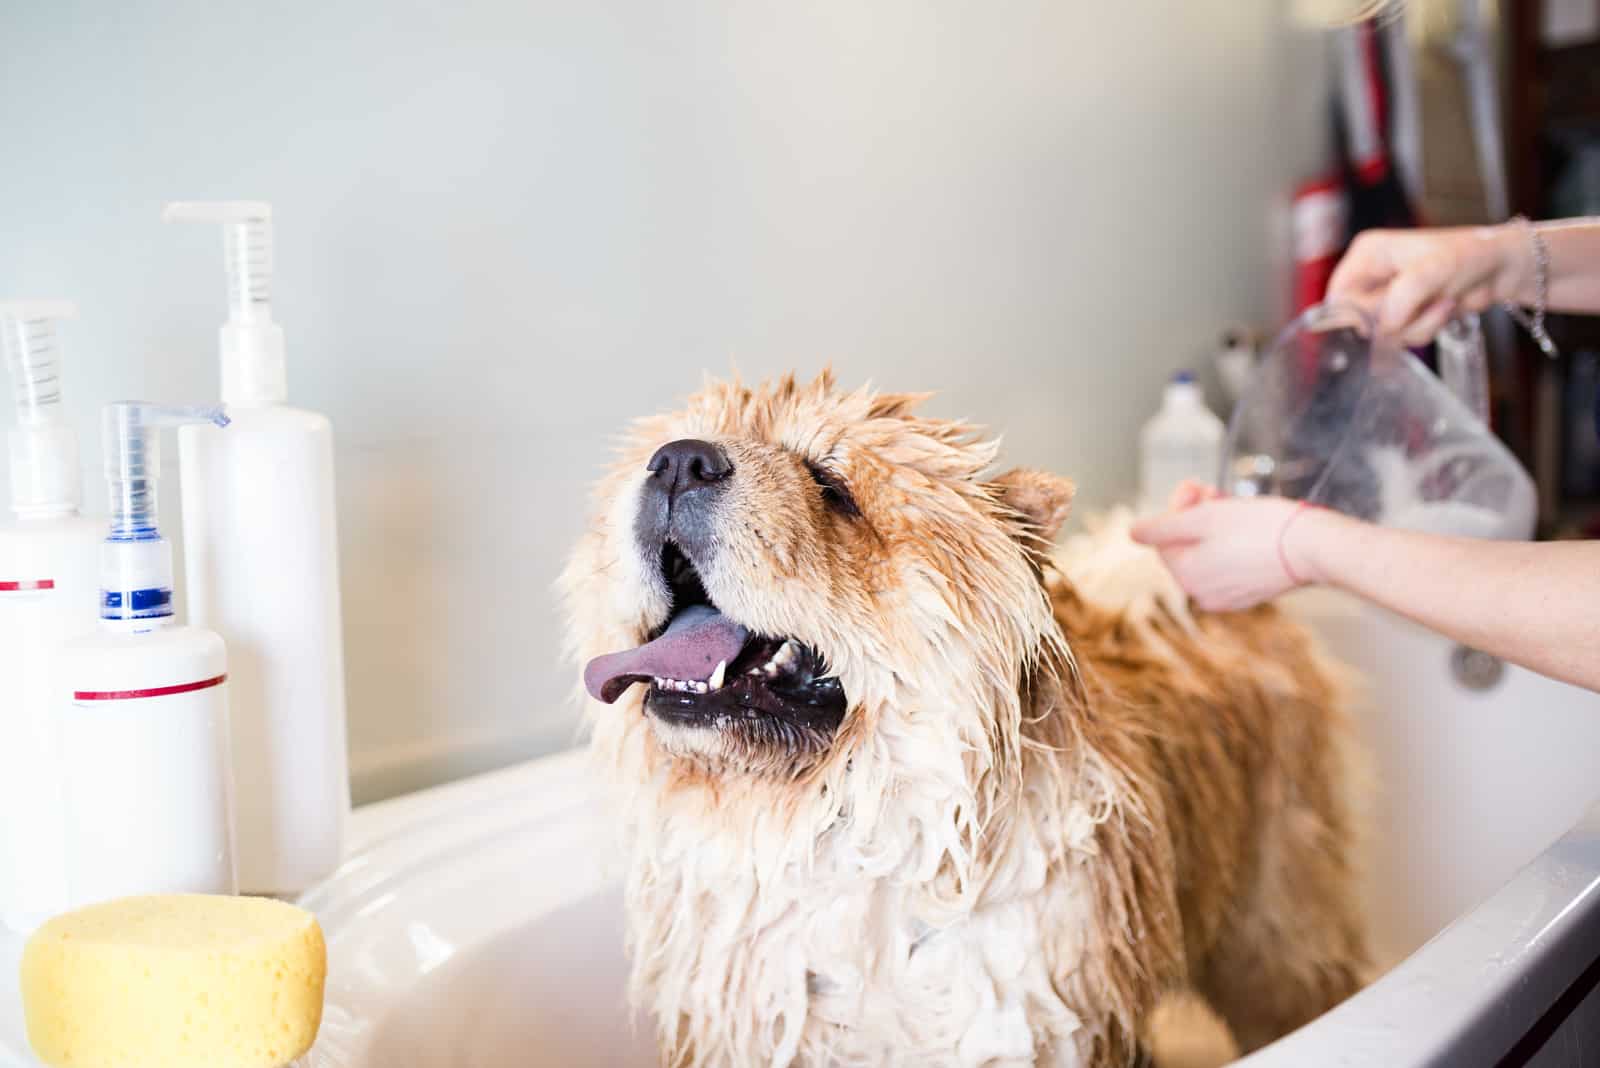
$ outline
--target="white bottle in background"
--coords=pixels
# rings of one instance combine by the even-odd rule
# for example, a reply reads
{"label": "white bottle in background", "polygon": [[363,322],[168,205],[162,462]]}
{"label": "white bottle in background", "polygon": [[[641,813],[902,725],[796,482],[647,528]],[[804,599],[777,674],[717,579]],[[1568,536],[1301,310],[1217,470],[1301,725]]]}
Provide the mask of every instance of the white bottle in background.
{"label": "white bottle in background", "polygon": [[11,501],[16,523],[0,530],[0,911],[7,926],[24,934],[64,908],[65,862],[62,846],[62,765],[56,707],[51,700],[54,660],[62,643],[93,631],[96,619],[98,549],[104,525],[80,515],[81,477],[76,437],[63,416],[59,348],[53,321],[74,314],[67,301],[19,301],[0,304],[0,346],[14,392],[19,424],[9,434]]}
{"label": "white bottle in background", "polygon": [[283,330],[272,320],[270,207],[253,203],[169,204],[165,219],[222,223],[230,318],[221,330],[222,398],[232,422],[226,432],[198,425],[180,431],[188,619],[219,631],[230,648],[234,769],[241,888],[247,893],[288,894],[301,892],[331,873],[341,861],[350,800],[331,424],[323,415],[287,406]]}
{"label": "white bottle in background", "polygon": [[1141,458],[1139,511],[1145,515],[1165,510],[1174,488],[1187,479],[1214,486],[1218,476],[1225,433],[1224,425],[1206,406],[1200,388],[1188,371],[1179,371],[1165,388],[1160,409],[1143,427],[1140,437]]}
{"label": "white bottle in background", "polygon": [[105,409],[106,472],[111,490],[110,529],[100,548],[101,619],[96,633],[64,645],[56,687],[65,768],[65,843],[68,908],[128,895],[174,892],[237,893],[232,831],[228,718],[227,657],[223,640],[211,630],[175,624],[172,601],[173,551],[156,526],[156,487],[159,474],[159,428],[202,420],[226,425],[221,409],[174,409],[120,402]]}

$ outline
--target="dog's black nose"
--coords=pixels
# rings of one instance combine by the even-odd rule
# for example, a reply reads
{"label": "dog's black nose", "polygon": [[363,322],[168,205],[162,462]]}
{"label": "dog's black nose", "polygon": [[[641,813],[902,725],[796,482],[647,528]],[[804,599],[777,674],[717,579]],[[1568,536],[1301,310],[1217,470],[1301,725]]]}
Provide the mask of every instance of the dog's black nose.
{"label": "dog's black nose", "polygon": [[733,466],[723,452],[711,443],[696,439],[682,439],[662,446],[653,455],[646,466],[651,475],[650,482],[673,498],[687,491],[718,482],[728,477],[733,472]]}

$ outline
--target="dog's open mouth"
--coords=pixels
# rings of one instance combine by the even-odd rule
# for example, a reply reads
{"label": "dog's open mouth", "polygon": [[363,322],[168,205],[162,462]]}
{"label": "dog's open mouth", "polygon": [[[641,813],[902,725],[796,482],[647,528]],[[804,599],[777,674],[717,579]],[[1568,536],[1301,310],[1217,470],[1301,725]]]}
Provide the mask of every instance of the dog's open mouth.
{"label": "dog's open mouth", "polygon": [[846,699],[838,679],[829,675],[820,653],[796,639],[755,634],[721,613],[710,599],[692,562],[669,540],[662,549],[661,570],[672,591],[672,612],[665,624],[642,646],[597,657],[585,667],[585,685],[594,698],[612,704],[634,682],[648,683],[646,709],[667,721],[708,727],[727,727],[741,721],[757,721],[831,735],[844,716]]}

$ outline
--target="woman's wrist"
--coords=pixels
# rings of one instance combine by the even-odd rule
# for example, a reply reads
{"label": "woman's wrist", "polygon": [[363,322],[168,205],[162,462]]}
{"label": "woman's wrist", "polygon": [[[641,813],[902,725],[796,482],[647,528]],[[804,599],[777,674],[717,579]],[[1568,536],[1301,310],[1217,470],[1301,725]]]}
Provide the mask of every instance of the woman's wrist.
{"label": "woman's wrist", "polygon": [[[1546,261],[1546,302],[1549,311],[1582,314],[1600,313],[1600,217],[1546,220],[1532,225],[1540,240]],[[1529,283],[1529,291],[1537,290],[1536,284]]]}
{"label": "woman's wrist", "polygon": [[1524,306],[1532,306],[1538,301],[1536,257],[1532,225],[1524,220],[1515,220],[1487,228],[1494,248],[1496,267],[1494,274],[1493,295],[1495,301],[1501,303],[1509,302]]}
{"label": "woman's wrist", "polygon": [[1338,535],[1338,528],[1344,517],[1328,509],[1302,503],[1286,522],[1279,539],[1279,548],[1285,568],[1291,579],[1300,585],[1322,585],[1330,582],[1332,563],[1329,557],[1329,546]]}

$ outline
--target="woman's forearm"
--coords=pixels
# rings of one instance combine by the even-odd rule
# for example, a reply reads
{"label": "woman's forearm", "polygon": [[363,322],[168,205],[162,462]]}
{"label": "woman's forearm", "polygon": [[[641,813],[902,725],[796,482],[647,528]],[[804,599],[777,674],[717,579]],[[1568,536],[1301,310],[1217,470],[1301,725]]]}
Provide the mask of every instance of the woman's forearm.
{"label": "woman's forearm", "polygon": [[[1586,314],[1600,313],[1600,219],[1585,218],[1537,223],[1537,230],[1544,239],[1550,253],[1548,307],[1553,311]],[[1524,305],[1533,306],[1537,299],[1532,270],[1522,273],[1525,280],[1515,298]],[[1523,245],[1530,243],[1518,224],[1509,227]],[[1531,246],[1519,253],[1531,258]]]}
{"label": "woman's forearm", "polygon": [[1528,543],[1453,538],[1384,528],[1321,511],[1301,516],[1286,533],[1285,548],[1315,581],[1344,589],[1468,645],[1561,680],[1600,690],[1600,542]]}

